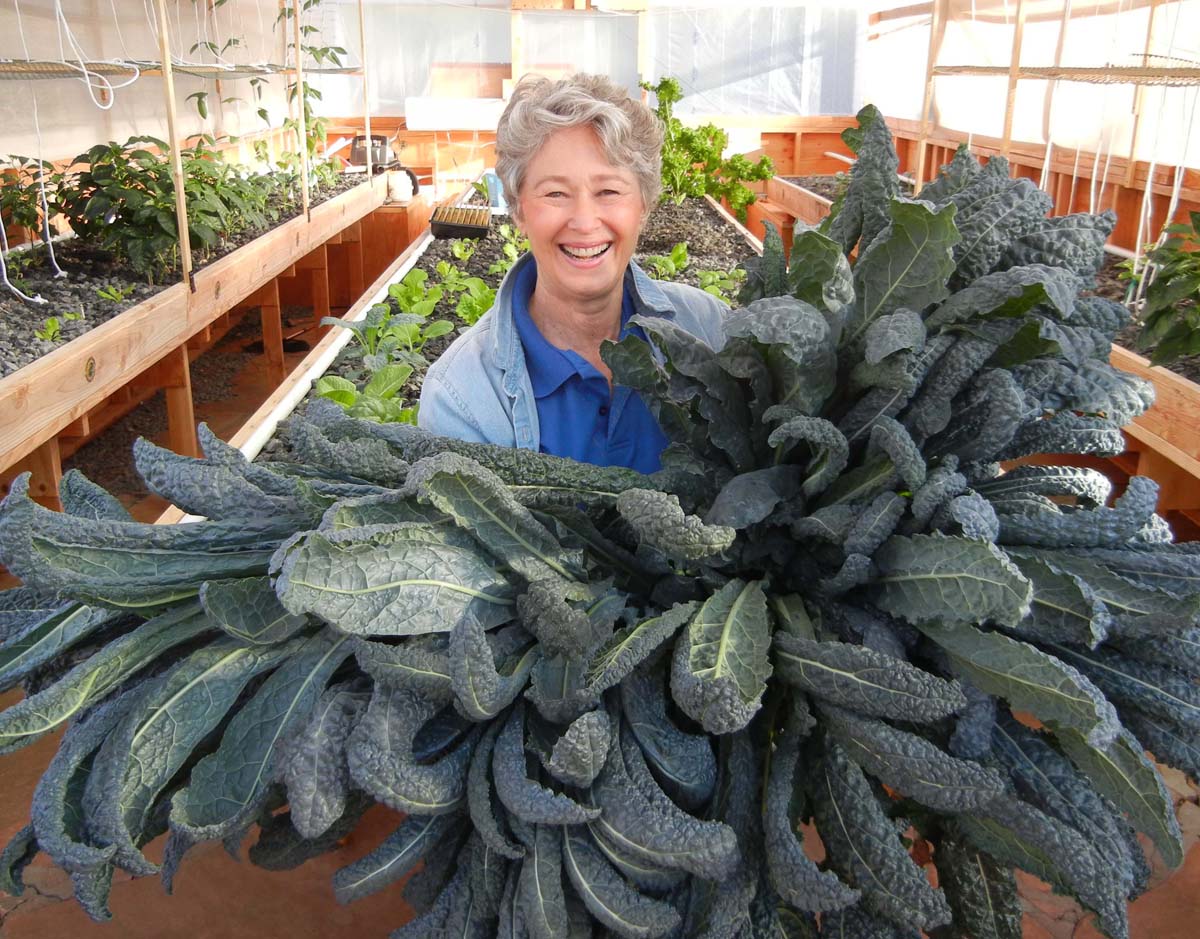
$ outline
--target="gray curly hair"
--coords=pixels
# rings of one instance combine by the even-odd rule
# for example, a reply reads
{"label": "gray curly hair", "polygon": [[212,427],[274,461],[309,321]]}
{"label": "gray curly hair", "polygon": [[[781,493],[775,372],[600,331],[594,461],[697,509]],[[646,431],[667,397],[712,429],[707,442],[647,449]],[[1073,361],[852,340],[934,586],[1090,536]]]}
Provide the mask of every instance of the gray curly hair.
{"label": "gray curly hair", "polygon": [[661,153],[663,134],[661,123],[650,108],[629,96],[626,90],[604,76],[578,73],[559,80],[527,75],[518,82],[498,123],[496,143],[496,172],[502,182],[514,219],[520,220],[519,196],[530,162],[552,133],[560,129],[586,125],[595,130],[608,162],[631,169],[637,179],[646,212],[657,202],[661,189]]}

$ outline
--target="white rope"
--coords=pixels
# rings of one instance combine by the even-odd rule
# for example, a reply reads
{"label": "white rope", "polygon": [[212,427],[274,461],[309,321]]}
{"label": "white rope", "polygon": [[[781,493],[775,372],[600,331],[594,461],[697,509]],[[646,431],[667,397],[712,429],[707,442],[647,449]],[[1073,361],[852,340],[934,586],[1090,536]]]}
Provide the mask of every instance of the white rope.
{"label": "white rope", "polygon": [[[1145,236],[1145,228],[1150,224],[1152,217],[1152,195],[1153,175],[1157,162],[1153,157],[1148,164],[1147,177],[1139,220],[1136,248],[1139,252]],[[1157,235],[1154,243],[1156,247],[1161,245],[1167,238],[1166,228],[1170,223],[1177,206],[1183,178],[1183,166],[1177,166],[1170,203],[1162,228]],[[1155,265],[1147,258],[1140,277],[1136,279],[1135,304],[1141,301],[1148,286],[1156,271]],[[1178,28],[1182,4],[1176,7],[1175,22],[1170,32],[1171,37],[1168,44],[1167,57],[1171,56],[1174,50],[1176,32]],[[1193,99],[1193,112],[1189,120],[1184,153],[1185,159],[1195,114],[1195,99]],[[1165,106],[1161,106],[1157,112],[1155,135],[1156,140],[1161,131],[1162,117]],[[1135,254],[1134,271],[1136,275],[1138,258]]]}
{"label": "white rope", "polygon": [[[114,84],[107,77],[93,72],[87,68],[86,62],[91,61],[76,38],[62,9],[61,0],[54,0],[54,9],[58,34],[61,64],[80,72],[79,80],[83,82],[94,105],[101,110],[111,110],[115,101],[115,91],[133,84],[140,76],[140,70],[135,65],[131,65],[112,59],[102,60],[108,63],[133,68],[135,74],[127,80]],[[67,60],[64,38],[69,45],[79,65]],[[107,104],[97,98],[96,91],[97,87],[106,93],[109,99]]]}
{"label": "white rope", "polygon": [[47,301],[39,295],[31,297],[26,294],[10,281],[7,270],[6,256],[10,252],[4,225],[0,224],[0,281],[14,294],[23,301],[35,304],[45,304]]}
{"label": "white rope", "polygon": [[[45,190],[45,175],[43,161],[43,144],[40,125],[37,95],[34,82],[30,80],[28,84],[32,102],[32,113],[37,144],[37,157],[39,168],[39,194],[43,217],[42,236],[47,248],[50,264],[56,278],[67,276],[57,262],[50,234],[48,201]],[[25,58],[29,60],[29,51],[24,32],[19,0],[14,0],[19,34]]]}

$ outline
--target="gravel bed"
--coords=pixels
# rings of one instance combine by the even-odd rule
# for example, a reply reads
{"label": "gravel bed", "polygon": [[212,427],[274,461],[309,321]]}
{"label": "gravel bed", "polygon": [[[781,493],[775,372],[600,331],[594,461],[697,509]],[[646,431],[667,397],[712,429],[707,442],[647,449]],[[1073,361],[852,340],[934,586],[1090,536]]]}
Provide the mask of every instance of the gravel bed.
{"label": "gravel bed", "polygon": [[[179,281],[177,276],[164,278],[163,283],[149,284],[145,276],[113,258],[112,253],[92,247],[77,239],[69,238],[54,244],[54,255],[65,276],[55,277],[44,245],[6,256],[18,259],[15,265],[10,264],[9,275],[27,296],[43,298],[44,303],[28,303],[0,285],[0,379]],[[240,232],[213,252],[195,258],[197,271],[261,235],[269,229]],[[366,179],[361,175],[343,175],[333,185],[316,191],[311,199],[313,207],[348,190]],[[61,338],[57,343],[40,339],[35,335],[51,316],[60,320]],[[133,290],[122,302],[103,299],[98,292],[109,287]],[[301,214],[300,205],[287,205],[273,228]],[[67,314],[82,314],[77,318],[66,320]]]}
{"label": "gravel bed", "polygon": [[[809,190],[831,201],[836,199],[845,185],[849,178],[849,166],[846,171],[835,174],[800,176],[784,176],[780,178]],[[912,184],[901,181],[901,191],[906,194],[911,193]]]}

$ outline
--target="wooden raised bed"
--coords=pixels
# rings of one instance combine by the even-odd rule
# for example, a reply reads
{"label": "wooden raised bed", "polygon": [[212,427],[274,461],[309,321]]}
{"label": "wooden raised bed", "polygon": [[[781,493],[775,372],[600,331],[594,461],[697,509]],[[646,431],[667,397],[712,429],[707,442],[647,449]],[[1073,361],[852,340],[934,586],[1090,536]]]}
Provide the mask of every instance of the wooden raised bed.
{"label": "wooden raised bed", "polygon": [[832,204],[830,200],[777,175],[766,182],[766,189],[768,200],[782,208],[795,218],[809,225],[817,225],[828,215]]}
{"label": "wooden raised bed", "polygon": [[363,232],[372,213],[383,205],[387,192],[387,178],[376,177],[312,209],[309,218],[297,216],[195,273],[192,287],[175,284],[0,381],[0,493],[15,474],[29,469],[35,475],[30,491],[53,506],[58,479],[61,475],[59,435],[81,439],[93,432],[91,420],[136,403],[158,388],[166,388],[172,448],[184,453],[197,452],[188,369],[190,343],[193,354],[210,345],[231,311],[248,304],[262,306],[264,343],[269,367],[283,379],[282,334],[278,278],[307,277],[320,315],[329,313],[330,244],[341,246],[334,252],[347,271],[338,274],[354,288],[363,285]]}

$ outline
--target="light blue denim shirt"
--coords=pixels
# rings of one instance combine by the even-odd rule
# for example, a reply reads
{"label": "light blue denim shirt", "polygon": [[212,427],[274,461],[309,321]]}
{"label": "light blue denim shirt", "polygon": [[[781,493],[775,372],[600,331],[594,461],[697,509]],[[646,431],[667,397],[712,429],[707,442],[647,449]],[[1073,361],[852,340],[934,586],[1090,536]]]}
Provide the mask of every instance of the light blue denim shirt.
{"label": "light blue denim shirt", "polygon": [[[418,425],[436,434],[465,440],[535,450],[540,446],[538,412],[522,346],[513,317],[513,286],[520,268],[534,262],[531,254],[524,254],[504,278],[493,306],[475,325],[459,336],[428,370],[421,389]],[[729,308],[713,295],[687,285],[652,280],[632,261],[624,276],[638,314],[672,319],[678,326],[717,349],[724,344],[722,321]]]}

